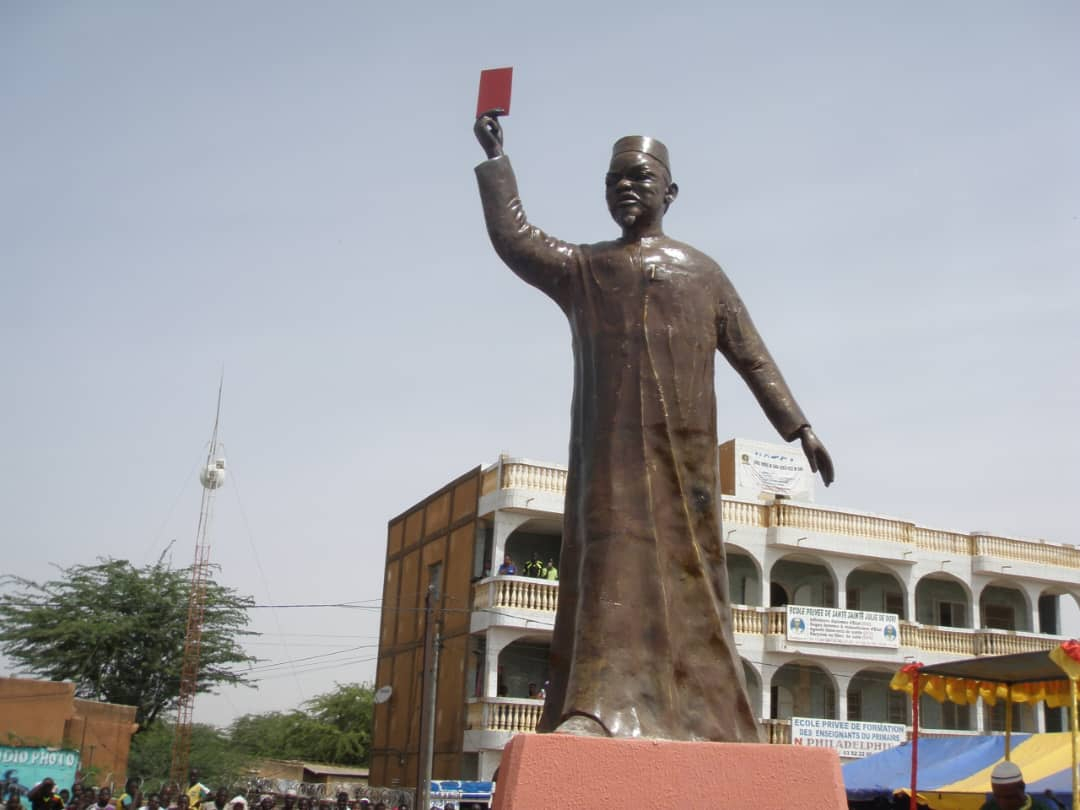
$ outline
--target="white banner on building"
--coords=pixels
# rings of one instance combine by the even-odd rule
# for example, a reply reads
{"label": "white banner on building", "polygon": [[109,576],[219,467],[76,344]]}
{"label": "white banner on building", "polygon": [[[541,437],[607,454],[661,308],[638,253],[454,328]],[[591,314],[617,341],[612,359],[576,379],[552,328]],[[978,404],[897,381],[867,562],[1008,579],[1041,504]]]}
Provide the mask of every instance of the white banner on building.
{"label": "white banner on building", "polygon": [[792,453],[784,449],[765,444],[754,445],[743,440],[738,446],[738,469],[739,483],[744,487],[786,496],[798,500],[812,500],[808,495],[812,493],[812,474],[804,455]]}
{"label": "white banner on building", "polygon": [[792,745],[833,748],[841,757],[859,758],[900,745],[906,741],[906,730],[905,725],[868,722],[793,717],[791,721]]}
{"label": "white banner on building", "polygon": [[898,615],[856,610],[840,610],[831,608],[787,605],[786,639],[790,641],[821,643],[839,645],[899,648],[899,630]]}

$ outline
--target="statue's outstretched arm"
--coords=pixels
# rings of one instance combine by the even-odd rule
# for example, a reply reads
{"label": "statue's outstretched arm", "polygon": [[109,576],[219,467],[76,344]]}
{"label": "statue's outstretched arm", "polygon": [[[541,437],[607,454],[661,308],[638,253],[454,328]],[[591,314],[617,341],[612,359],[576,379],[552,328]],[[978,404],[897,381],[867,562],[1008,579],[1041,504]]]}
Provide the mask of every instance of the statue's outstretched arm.
{"label": "statue's outstretched arm", "polygon": [[548,235],[528,222],[518,191],[515,176],[508,157],[503,153],[503,133],[496,116],[484,113],[475,123],[474,132],[489,159],[475,167],[488,233],[496,252],[511,269],[525,281],[543,291],[565,307],[567,302],[569,277],[577,259],[578,248]]}

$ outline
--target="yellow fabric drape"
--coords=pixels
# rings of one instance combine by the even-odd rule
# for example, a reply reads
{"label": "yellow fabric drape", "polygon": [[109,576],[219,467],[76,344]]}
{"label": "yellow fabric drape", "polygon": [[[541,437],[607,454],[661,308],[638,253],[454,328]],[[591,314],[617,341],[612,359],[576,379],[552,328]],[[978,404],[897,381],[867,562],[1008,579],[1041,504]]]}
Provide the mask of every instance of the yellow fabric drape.
{"label": "yellow fabric drape", "polygon": [[[962,705],[973,705],[980,696],[987,705],[993,706],[999,701],[1005,701],[1008,694],[1008,684],[1000,682],[976,680],[926,674],[920,674],[920,691],[941,703],[946,700]],[[1019,684],[1013,685],[1012,699],[1014,703],[1034,703],[1045,701],[1050,708],[1057,708],[1070,705],[1069,681],[1062,680]],[[910,695],[913,690],[913,678],[907,673],[900,671],[893,676],[890,685],[892,689],[905,692]]]}

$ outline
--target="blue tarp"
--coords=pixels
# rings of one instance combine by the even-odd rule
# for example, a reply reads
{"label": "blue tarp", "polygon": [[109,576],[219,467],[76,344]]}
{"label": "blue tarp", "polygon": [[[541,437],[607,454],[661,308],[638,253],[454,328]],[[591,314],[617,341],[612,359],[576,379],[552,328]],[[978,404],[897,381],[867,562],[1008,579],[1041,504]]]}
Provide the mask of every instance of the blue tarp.
{"label": "blue tarp", "polygon": [[[1004,757],[1005,743],[1004,736],[966,736],[942,739],[925,737],[919,741],[918,790],[933,791],[956,782],[993,764]],[[909,788],[911,783],[911,742],[844,765],[843,776],[849,800],[857,801],[868,800],[881,796],[890,796],[897,790]],[[1015,733],[1011,738],[1014,748],[1032,735]],[[1066,790],[1071,796],[1071,780],[1066,784]],[[1032,793],[1038,785],[1031,785]]]}

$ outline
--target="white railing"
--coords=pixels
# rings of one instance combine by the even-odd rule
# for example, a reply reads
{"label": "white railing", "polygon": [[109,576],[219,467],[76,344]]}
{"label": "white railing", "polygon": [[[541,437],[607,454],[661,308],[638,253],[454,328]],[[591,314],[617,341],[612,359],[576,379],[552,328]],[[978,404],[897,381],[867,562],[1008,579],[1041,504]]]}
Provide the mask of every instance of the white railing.
{"label": "white railing", "polygon": [[[1038,564],[1080,569],[1080,548],[1002,537],[952,532],[920,526],[911,522],[880,516],[823,508],[790,502],[759,503],[722,498],[722,519],[724,523],[761,527],[774,527],[894,542],[937,553],[970,556],[984,555]],[[524,489],[565,494],[567,473],[564,467],[503,459],[502,463],[486,470],[483,475],[484,493],[497,489]]]}
{"label": "white railing", "polygon": [[[1055,635],[991,629],[956,628],[923,624],[900,619],[900,646],[961,656],[999,655],[1054,649],[1064,638]],[[555,613],[558,602],[558,582],[520,577],[499,576],[481,581],[474,586],[474,610],[509,609]],[[787,611],[785,607],[764,608],[741,605],[731,605],[733,633],[744,635],[785,635],[787,630]]]}
{"label": "white railing", "polygon": [[567,472],[565,468],[514,461],[516,462],[505,462],[502,466],[501,489],[525,489],[559,493],[566,493]]}
{"label": "white railing", "polygon": [[558,581],[544,580],[514,576],[496,576],[477,583],[474,589],[474,609],[503,608],[534,611],[555,612],[558,601]]}
{"label": "white railing", "polygon": [[511,698],[493,698],[485,697],[472,700],[468,705],[467,728],[473,730],[519,733],[533,733],[538,725],[543,707],[543,700]]}

